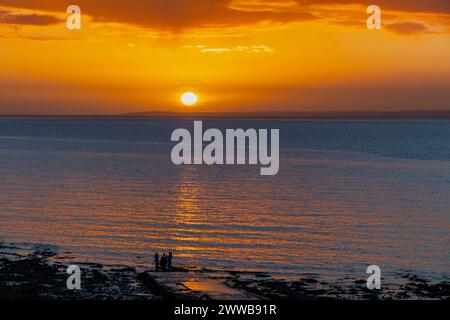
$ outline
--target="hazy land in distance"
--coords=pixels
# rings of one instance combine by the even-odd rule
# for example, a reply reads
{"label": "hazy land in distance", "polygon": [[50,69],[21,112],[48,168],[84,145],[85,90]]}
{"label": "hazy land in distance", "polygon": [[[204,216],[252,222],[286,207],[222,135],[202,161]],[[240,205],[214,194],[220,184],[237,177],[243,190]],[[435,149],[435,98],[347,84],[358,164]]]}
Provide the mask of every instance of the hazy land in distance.
{"label": "hazy land in distance", "polygon": [[265,111],[261,112],[177,112],[163,111],[141,112],[136,112],[121,114],[70,114],[66,115],[60,114],[10,114],[0,115],[0,117],[97,117],[152,118],[203,118],[238,119],[450,119],[450,109],[446,110],[427,110],[405,111],[350,111],[316,112]]}

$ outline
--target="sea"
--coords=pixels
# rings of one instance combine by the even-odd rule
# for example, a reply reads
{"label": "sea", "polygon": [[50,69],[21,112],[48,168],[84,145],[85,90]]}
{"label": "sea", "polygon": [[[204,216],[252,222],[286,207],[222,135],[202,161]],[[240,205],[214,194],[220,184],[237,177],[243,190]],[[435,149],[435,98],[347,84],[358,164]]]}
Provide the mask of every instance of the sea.
{"label": "sea", "polygon": [[[152,268],[154,252],[173,252],[175,264],[209,269],[265,273],[273,277],[288,279],[310,276],[330,281],[365,279],[368,265],[381,267],[383,277],[392,284],[403,274],[411,274],[437,281],[449,280],[450,274],[450,120],[379,120],[213,119],[163,119],[123,117],[0,117],[0,243],[25,246],[47,246],[66,255],[68,260],[146,268]],[[261,176],[259,165],[174,165],[171,160],[171,133],[178,128],[193,130],[193,120],[203,120],[204,129],[280,129],[280,170],[276,176]]]}

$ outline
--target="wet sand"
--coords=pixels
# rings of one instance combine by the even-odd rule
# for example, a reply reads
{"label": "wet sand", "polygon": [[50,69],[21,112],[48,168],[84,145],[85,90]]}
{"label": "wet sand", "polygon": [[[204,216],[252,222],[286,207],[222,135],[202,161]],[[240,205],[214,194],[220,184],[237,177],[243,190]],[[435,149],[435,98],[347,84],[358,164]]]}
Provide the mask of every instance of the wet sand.
{"label": "wet sand", "polygon": [[[19,246],[0,244],[0,299],[5,300],[168,300],[176,299],[183,300],[211,299],[216,300],[308,300],[325,299],[341,300],[413,299],[450,299],[450,282],[432,283],[415,275],[407,274],[399,275],[403,281],[396,291],[379,290],[375,291],[368,290],[364,279],[357,280],[350,286],[344,286],[334,283],[327,283],[313,277],[292,280],[274,278],[267,274],[229,271],[190,267],[176,267],[172,273],[155,272],[151,270],[138,270],[132,267],[68,262],[66,256],[40,246],[28,251]],[[66,272],[67,267],[73,264],[79,265],[81,270],[81,290],[67,290],[66,282],[69,275]]]}

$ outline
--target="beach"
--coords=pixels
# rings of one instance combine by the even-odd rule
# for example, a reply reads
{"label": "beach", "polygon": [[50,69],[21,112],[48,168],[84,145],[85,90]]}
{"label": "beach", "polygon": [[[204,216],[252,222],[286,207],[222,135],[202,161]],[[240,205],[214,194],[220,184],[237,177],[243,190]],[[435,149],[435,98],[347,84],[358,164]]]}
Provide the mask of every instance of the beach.
{"label": "beach", "polygon": [[405,300],[428,299],[450,299],[450,282],[432,282],[410,274],[399,275],[399,281],[404,283],[393,291],[387,289],[375,290],[368,290],[364,279],[356,280],[350,287],[337,283],[328,283],[316,278],[302,278],[298,280],[275,278],[263,273],[241,272],[208,269],[204,268],[176,266],[172,272],[160,272],[127,266],[112,266],[89,263],[78,263],[82,273],[80,290],[69,290],[66,285],[68,264],[64,255],[60,255],[43,246],[22,247],[2,244],[0,248],[0,300],[7,300],[262,300],[386,300],[401,299]]}

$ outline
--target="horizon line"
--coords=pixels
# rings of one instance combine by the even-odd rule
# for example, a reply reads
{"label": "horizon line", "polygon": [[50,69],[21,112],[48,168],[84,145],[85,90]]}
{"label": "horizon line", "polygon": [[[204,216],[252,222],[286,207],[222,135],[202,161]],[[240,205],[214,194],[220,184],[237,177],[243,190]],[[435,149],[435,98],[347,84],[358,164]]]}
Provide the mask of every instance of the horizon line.
{"label": "horizon line", "polygon": [[32,117],[53,117],[57,118],[70,117],[99,117],[134,118],[192,118],[201,117],[212,118],[216,117],[229,118],[249,118],[272,119],[276,118],[283,119],[338,119],[340,118],[345,119],[386,118],[384,119],[394,118],[409,118],[413,119],[430,118],[450,118],[450,109],[425,110],[421,109],[419,110],[385,111],[248,111],[232,112],[234,111],[224,112],[197,112],[193,111],[189,112],[169,111],[150,111],[134,112],[115,114],[21,114],[0,114],[0,117],[15,117],[19,118]]}

